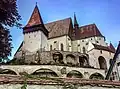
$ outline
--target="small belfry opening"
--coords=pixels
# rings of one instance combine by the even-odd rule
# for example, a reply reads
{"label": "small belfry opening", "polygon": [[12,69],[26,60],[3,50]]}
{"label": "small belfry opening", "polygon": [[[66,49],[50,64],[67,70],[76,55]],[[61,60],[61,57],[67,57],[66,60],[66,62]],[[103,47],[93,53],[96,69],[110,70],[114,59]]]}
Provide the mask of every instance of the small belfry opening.
{"label": "small belfry opening", "polygon": [[68,79],[69,78],[83,78],[82,72],[81,74],[79,71],[73,70],[71,71],[67,74]]}
{"label": "small belfry opening", "polygon": [[30,75],[33,75],[39,77],[52,77],[50,78],[54,77],[58,77],[58,75],[53,71],[49,69],[41,68],[43,69],[39,69],[35,71],[35,72]]}
{"label": "small belfry opening", "polygon": [[98,80],[103,80],[104,79],[103,75],[102,75],[99,73],[96,73],[92,74],[89,78],[89,79]]}
{"label": "small belfry opening", "polygon": [[55,62],[56,63],[64,64],[63,63],[63,55],[59,52],[57,52],[53,54],[53,59]]}
{"label": "small belfry opening", "polygon": [[104,57],[100,56],[98,59],[100,69],[105,69],[106,71],[107,68],[106,61]]}

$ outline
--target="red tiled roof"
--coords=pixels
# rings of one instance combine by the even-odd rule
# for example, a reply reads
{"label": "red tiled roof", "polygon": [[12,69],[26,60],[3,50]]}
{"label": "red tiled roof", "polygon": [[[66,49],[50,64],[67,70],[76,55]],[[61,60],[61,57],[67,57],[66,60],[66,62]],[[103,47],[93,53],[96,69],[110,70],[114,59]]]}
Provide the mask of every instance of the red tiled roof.
{"label": "red tiled roof", "polygon": [[46,29],[49,31],[49,37],[47,38],[52,38],[61,36],[66,35],[68,35],[69,34],[70,24],[72,20],[70,19],[72,18],[65,18],[67,19],[60,20],[53,22],[45,24]]}
{"label": "red tiled roof", "polygon": [[108,51],[114,53],[116,53],[108,46],[103,46],[95,44],[93,44],[95,48],[95,49]]}
{"label": "red tiled roof", "polygon": [[115,49],[113,45],[112,44],[111,42],[109,46],[109,47],[111,50],[112,51],[115,53],[116,50]]}
{"label": "red tiled roof", "polygon": [[24,27],[28,27],[36,25],[43,24],[43,20],[42,19],[38,8],[37,5],[36,5],[32,14],[26,26]]}
{"label": "red tiled roof", "polygon": [[100,32],[96,25],[95,24],[91,24],[89,25],[81,26],[76,32],[76,38],[77,40],[86,38],[94,36],[99,36],[104,37]]}

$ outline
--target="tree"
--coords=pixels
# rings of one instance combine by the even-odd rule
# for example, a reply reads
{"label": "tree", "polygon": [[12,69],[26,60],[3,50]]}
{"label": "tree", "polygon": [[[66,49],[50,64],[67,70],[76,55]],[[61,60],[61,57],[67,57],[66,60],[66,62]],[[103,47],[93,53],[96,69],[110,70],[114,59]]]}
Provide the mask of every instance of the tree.
{"label": "tree", "polygon": [[20,19],[21,21],[21,16],[19,15],[16,3],[16,0],[0,0],[0,59],[2,59],[6,58],[11,55],[11,51],[12,47],[11,41],[12,41],[9,29],[9,27],[14,27],[12,26],[20,27],[21,25],[19,22]]}
{"label": "tree", "polygon": [[2,61],[2,59],[6,59],[7,57],[7,56],[11,55],[11,51],[12,47],[11,41],[12,41],[10,33],[8,29],[4,29],[1,25],[0,27],[0,58],[1,60],[0,61]]}

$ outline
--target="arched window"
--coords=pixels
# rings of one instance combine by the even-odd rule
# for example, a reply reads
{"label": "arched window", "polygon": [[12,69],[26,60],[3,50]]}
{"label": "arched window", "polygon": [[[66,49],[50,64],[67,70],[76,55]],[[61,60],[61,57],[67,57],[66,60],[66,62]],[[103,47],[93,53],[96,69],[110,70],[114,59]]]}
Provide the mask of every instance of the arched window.
{"label": "arched window", "polygon": [[64,51],[63,44],[61,42],[61,51]]}
{"label": "arched window", "polygon": [[52,49],[52,45],[50,45],[50,52]]}
{"label": "arched window", "polygon": [[107,69],[106,61],[104,57],[101,56],[98,58],[100,69]]}
{"label": "arched window", "polygon": [[86,50],[84,46],[83,49],[83,53],[86,53]]}

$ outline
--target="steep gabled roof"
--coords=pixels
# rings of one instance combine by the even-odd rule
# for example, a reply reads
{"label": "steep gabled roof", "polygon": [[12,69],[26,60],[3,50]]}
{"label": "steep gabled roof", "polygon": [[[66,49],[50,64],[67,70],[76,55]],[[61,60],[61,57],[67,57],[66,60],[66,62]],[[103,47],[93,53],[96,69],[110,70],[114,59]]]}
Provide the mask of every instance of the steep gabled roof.
{"label": "steep gabled roof", "polygon": [[27,33],[36,31],[41,30],[48,38],[48,32],[44,25],[43,21],[41,16],[37,5],[36,5],[32,14],[27,24],[23,29],[23,33]]}
{"label": "steep gabled roof", "polygon": [[109,47],[111,50],[112,51],[115,53],[116,50],[115,49],[113,45],[112,44],[111,42],[109,46]]}
{"label": "steep gabled roof", "polygon": [[89,25],[81,26],[76,32],[76,38],[77,40],[86,38],[90,37],[99,36],[104,37],[100,32],[96,25],[95,24],[91,24]]}
{"label": "steep gabled roof", "polygon": [[14,57],[17,53],[18,52],[22,49],[23,45],[23,40],[22,42],[14,55]]}
{"label": "steep gabled roof", "polygon": [[53,22],[45,24],[46,29],[49,31],[49,35],[48,38],[53,38],[65,35],[68,35],[69,34],[69,30],[71,21],[71,18],[65,18],[67,19],[60,20]]}
{"label": "steep gabled roof", "polygon": [[93,44],[95,49],[108,51],[114,53],[116,52],[113,52],[111,48],[108,47],[110,46],[105,46],[94,44]]}
{"label": "steep gabled roof", "polygon": [[24,27],[28,27],[36,25],[43,24],[43,21],[41,16],[37,5],[36,5],[30,18],[26,26]]}

